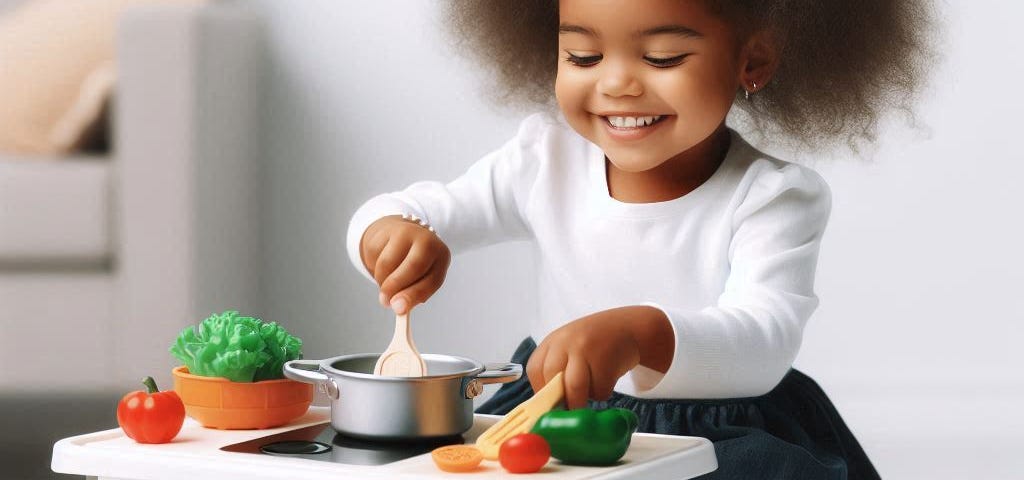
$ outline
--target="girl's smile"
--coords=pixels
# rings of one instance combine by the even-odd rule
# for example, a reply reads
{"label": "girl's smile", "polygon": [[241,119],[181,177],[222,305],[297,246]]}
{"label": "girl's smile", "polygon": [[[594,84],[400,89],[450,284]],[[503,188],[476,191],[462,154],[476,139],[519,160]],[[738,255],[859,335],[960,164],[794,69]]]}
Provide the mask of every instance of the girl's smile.
{"label": "girl's smile", "polygon": [[608,130],[609,137],[618,141],[632,141],[644,138],[652,133],[670,119],[669,115],[646,114],[630,113],[611,113],[599,115],[604,121]]}

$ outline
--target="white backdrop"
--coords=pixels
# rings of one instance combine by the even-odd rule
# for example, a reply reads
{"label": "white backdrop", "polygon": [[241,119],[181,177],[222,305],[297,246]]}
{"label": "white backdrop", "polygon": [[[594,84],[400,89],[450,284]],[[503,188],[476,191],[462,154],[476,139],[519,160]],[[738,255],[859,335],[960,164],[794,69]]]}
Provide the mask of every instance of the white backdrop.
{"label": "white backdrop", "polygon": [[[1024,190],[1016,185],[1024,175],[1024,156],[1018,147],[1024,60],[1013,52],[1024,5],[990,0],[941,4],[947,34],[939,48],[945,58],[933,67],[933,85],[923,93],[919,113],[924,129],[912,130],[897,122],[888,128],[869,162],[816,155],[814,165],[833,187],[834,210],[821,252],[817,288],[822,303],[809,324],[797,366],[816,378],[829,393],[885,478],[1014,478],[1024,474],[1021,406],[1024,395],[1020,342],[1024,339],[1024,263],[1019,249],[1024,240],[1018,205],[1024,204]],[[448,180],[511,136],[525,112],[494,108],[483,102],[482,85],[472,66],[454,57],[440,31],[433,1],[362,2],[257,0],[249,3],[268,17],[271,49],[265,130],[267,217],[263,316],[291,326],[306,342],[307,359],[383,349],[390,338],[391,318],[376,302],[376,289],[352,268],[345,254],[344,233],[350,214],[369,197],[423,179]],[[430,303],[413,312],[415,338],[421,351],[466,355],[484,361],[504,360],[526,332],[520,321],[534,311],[532,264],[525,244],[497,246],[455,258],[445,287]]]}

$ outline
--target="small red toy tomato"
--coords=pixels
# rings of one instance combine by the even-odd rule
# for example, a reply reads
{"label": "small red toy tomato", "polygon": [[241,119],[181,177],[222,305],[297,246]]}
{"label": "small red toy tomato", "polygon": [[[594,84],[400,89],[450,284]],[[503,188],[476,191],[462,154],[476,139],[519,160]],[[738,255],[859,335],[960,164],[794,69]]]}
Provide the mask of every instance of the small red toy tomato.
{"label": "small red toy tomato", "polygon": [[117,412],[118,423],[127,436],[139,443],[146,443],[153,444],[170,442],[179,432],[183,424],[185,416],[184,405],[175,391],[159,391],[152,377],[147,377],[142,381],[148,391],[134,391],[124,396],[118,405]]}
{"label": "small red toy tomato", "polygon": [[533,473],[538,471],[548,462],[550,455],[550,448],[546,440],[541,435],[530,433],[524,433],[512,437],[505,441],[499,448],[499,462],[504,469],[511,473]]}

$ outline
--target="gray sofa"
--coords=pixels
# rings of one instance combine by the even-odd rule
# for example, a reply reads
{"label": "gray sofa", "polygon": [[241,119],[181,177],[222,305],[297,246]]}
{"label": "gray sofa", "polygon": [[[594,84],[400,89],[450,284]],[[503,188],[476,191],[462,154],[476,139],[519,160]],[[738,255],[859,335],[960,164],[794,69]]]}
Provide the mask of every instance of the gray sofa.
{"label": "gray sofa", "polygon": [[260,224],[259,129],[261,114],[259,87],[263,53],[261,21],[245,8],[216,3],[205,6],[150,6],[133,8],[122,17],[117,34],[118,87],[112,110],[112,152],[106,155],[42,159],[0,157],[0,365],[0,406],[2,413],[0,460],[10,478],[52,478],[48,466],[52,442],[65,436],[117,426],[113,411],[121,394],[141,387],[140,378],[153,375],[164,390],[171,388],[170,370],[176,363],[167,351],[178,331],[217,310],[259,311]]}

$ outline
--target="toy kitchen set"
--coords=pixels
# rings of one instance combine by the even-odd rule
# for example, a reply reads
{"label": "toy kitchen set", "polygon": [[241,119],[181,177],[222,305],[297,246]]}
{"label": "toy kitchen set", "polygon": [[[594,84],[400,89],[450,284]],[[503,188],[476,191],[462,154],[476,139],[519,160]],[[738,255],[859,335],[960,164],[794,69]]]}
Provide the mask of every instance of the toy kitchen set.
{"label": "toy kitchen set", "polygon": [[[431,442],[391,444],[353,439],[334,432],[329,423],[330,413],[327,408],[314,406],[299,420],[284,427],[266,430],[221,430],[205,428],[189,418],[177,437],[171,443],[150,445],[137,443],[117,429],[62,439],[54,447],[52,469],[57,472],[99,479],[139,480],[184,479],[194,480],[240,478],[251,480],[358,478],[416,479],[465,477],[478,479],[523,478],[523,474],[508,473],[495,461],[485,461],[468,473],[450,473],[439,469],[431,459],[431,450],[448,440],[472,444],[478,434],[502,417],[476,415],[471,429],[460,437]],[[572,479],[690,479],[717,468],[713,447],[706,439],[636,433],[624,458],[615,465],[604,467],[565,465],[553,459],[535,474],[547,478]]]}
{"label": "toy kitchen set", "polygon": [[[346,417],[338,406],[311,406],[296,419],[283,426],[263,429],[229,429],[207,428],[194,418],[186,418],[180,430],[171,442],[155,444],[138,443],[119,428],[62,439],[55,444],[51,467],[55,472],[85,476],[90,479],[153,480],[187,478],[191,480],[242,478],[249,480],[352,478],[425,479],[465,476],[478,479],[523,478],[523,474],[508,473],[498,461],[485,460],[465,473],[453,473],[439,469],[431,453],[444,445],[474,445],[482,433],[507,416],[470,414],[470,428],[460,434],[413,440],[388,440],[368,439],[341,433],[334,427],[340,423],[342,428],[356,428],[359,421],[377,428],[397,425],[394,418],[374,418],[372,410],[382,404],[359,399],[359,389],[353,388],[354,415]],[[560,479],[683,479],[696,477],[718,468],[713,445],[705,438],[634,433],[622,458],[609,466],[587,466],[566,464],[552,457],[535,475]],[[451,416],[420,408],[415,414],[429,415],[421,423],[425,427],[450,421]],[[424,354],[428,367],[436,368],[441,359]],[[489,373],[500,374],[502,368],[490,369],[488,365],[476,378]],[[338,400],[346,398],[346,385],[336,389]]]}
{"label": "toy kitchen set", "polygon": [[[637,415],[627,409],[560,409],[565,394],[560,374],[504,416],[473,414],[473,401],[487,385],[513,382],[523,376],[523,366],[512,363],[483,364],[465,357],[417,353],[399,319],[394,341],[383,353],[349,354],[321,360],[302,360],[297,348],[302,345],[277,325],[227,312],[209,317],[197,330],[185,329],[170,351],[185,364],[173,369],[174,391],[160,391],[150,377],[145,382],[148,391],[129,392],[116,406],[119,428],[62,439],[54,445],[51,467],[55,472],[111,480],[209,479],[244,478],[248,480],[350,478],[426,479],[431,478],[523,478],[523,473],[562,479],[685,479],[702,475],[718,468],[713,445],[705,438],[636,433]],[[231,361],[209,361],[227,346],[249,345],[252,352],[266,348],[274,354],[249,355],[260,360],[240,369],[239,352],[219,357]],[[311,407],[315,389],[325,395],[331,405]],[[227,331],[239,336],[232,342],[223,341]]]}

